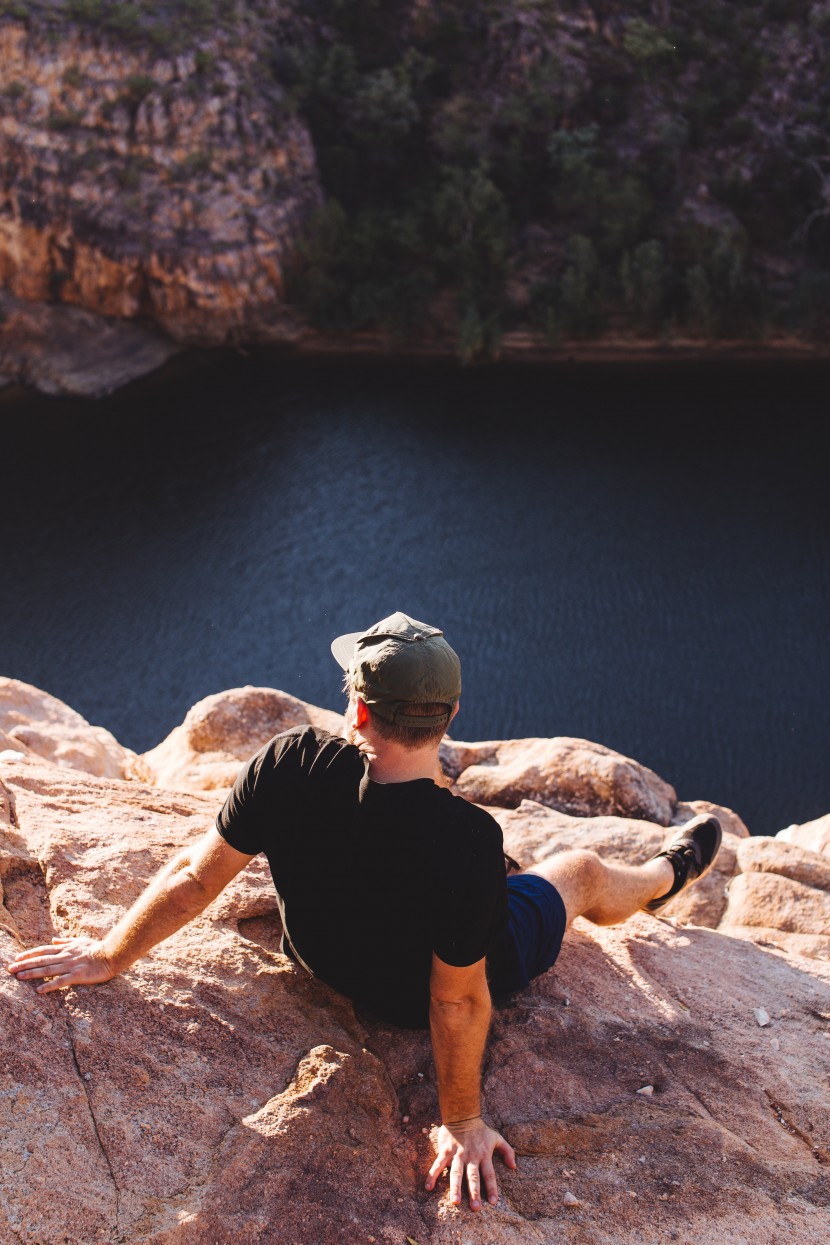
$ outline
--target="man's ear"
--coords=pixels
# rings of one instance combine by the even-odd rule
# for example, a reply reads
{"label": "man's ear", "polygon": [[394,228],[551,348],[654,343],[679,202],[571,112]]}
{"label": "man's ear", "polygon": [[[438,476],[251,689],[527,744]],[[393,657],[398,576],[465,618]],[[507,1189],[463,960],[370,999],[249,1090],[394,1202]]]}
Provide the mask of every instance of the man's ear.
{"label": "man's ear", "polygon": [[369,710],[364,700],[358,696],[355,703],[355,725],[358,730],[369,721]]}
{"label": "man's ear", "polygon": [[449,720],[451,722],[457,714],[460,708],[460,699],[456,703]]}

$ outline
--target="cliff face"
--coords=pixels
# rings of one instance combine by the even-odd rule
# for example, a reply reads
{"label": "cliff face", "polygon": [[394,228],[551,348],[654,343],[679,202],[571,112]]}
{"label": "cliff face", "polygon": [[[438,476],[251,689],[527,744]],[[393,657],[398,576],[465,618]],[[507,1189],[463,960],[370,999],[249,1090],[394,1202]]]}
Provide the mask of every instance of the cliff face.
{"label": "cliff face", "polygon": [[[749,838],[737,814],[715,807],[727,833],[717,868],[658,919],[642,914],[612,929],[576,921],[555,968],[495,1014],[484,1074],[485,1112],[518,1151],[518,1171],[498,1170],[502,1197],[475,1218],[448,1205],[445,1184],[432,1196],[422,1191],[437,1108],[428,1035],[382,1024],[304,973],[278,952],[280,928],[273,887],[263,861],[255,860],[204,914],[110,984],[38,996],[28,984],[0,972],[0,1023],[4,1037],[1,1240],[29,1245],[123,1240],[161,1245],[374,1243],[448,1245],[470,1238],[488,1245],[641,1245],[673,1240],[701,1245],[815,1245],[830,1232],[830,1114],[825,1087],[830,1068],[830,817],[772,838]],[[19,947],[62,935],[105,932],[176,849],[200,835],[214,818],[236,766],[275,729],[310,721],[334,725],[333,716],[272,689],[244,688],[208,698],[153,752],[140,759],[44,692],[4,679],[0,693],[0,952],[5,960]],[[643,766],[584,740],[529,740],[446,744],[444,766],[468,798],[490,800],[504,828],[507,848],[525,864],[564,847],[587,846],[612,859],[643,860],[660,844],[668,818],[680,821],[711,805],[679,803],[671,787]]]}
{"label": "cliff face", "polygon": [[[454,0],[392,0],[381,6],[283,0],[169,0],[160,6],[141,0],[0,0],[0,373],[54,392],[102,393],[157,365],[183,342],[301,341],[312,349],[407,349],[463,356],[607,357],[769,353],[825,356],[830,326],[829,96],[830,8],[826,1],[766,0],[745,7],[718,0],[478,4]],[[284,299],[286,264],[292,268],[291,307]]]}
{"label": "cliff face", "polygon": [[[462,356],[609,357],[771,352],[825,356],[830,310],[830,217],[828,199],[830,9],[825,1],[765,0],[748,7],[710,0],[485,4],[453,0],[390,0],[384,6],[228,0],[32,0],[0,0],[0,321],[0,372],[55,392],[100,393],[152,368],[181,343],[303,342],[308,348],[409,349]],[[283,297],[287,263],[294,275],[290,308]]]}
{"label": "cliff face", "polygon": [[[72,307],[109,319],[101,327],[128,320],[158,326],[172,341],[211,344],[291,335],[292,325],[283,308],[283,262],[321,195],[311,140],[305,126],[281,104],[281,90],[257,70],[257,46],[216,36],[208,50],[169,54],[64,24],[57,39],[52,27],[6,19],[0,22],[2,193],[0,204],[0,288],[6,290],[0,372],[28,378],[26,355],[38,356],[37,341],[73,324],[59,309]],[[80,344],[96,335],[79,325],[75,335]],[[44,315],[52,314],[52,324],[43,331]]]}

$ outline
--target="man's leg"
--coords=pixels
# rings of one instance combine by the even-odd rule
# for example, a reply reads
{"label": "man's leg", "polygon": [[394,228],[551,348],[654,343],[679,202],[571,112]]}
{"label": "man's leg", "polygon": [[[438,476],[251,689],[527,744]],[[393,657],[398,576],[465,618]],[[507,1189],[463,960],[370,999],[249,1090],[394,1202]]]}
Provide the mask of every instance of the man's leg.
{"label": "man's leg", "polygon": [[720,847],[721,828],[716,818],[703,813],[669,832],[663,851],[639,867],[604,861],[594,852],[579,849],[564,851],[548,858],[525,872],[540,874],[555,887],[563,900],[569,925],[578,915],[604,926],[623,921],[648,904],[653,912],[664,906],[656,902],[662,897],[678,893],[710,869]]}
{"label": "man's leg", "polygon": [[629,866],[605,861],[592,851],[576,849],[561,852],[545,859],[524,872],[538,874],[550,882],[560,894],[565,906],[568,925],[579,915],[599,925],[614,924],[625,920],[649,902],[665,894],[673,885],[675,876],[672,864],[664,857],[654,859],[641,866]]}

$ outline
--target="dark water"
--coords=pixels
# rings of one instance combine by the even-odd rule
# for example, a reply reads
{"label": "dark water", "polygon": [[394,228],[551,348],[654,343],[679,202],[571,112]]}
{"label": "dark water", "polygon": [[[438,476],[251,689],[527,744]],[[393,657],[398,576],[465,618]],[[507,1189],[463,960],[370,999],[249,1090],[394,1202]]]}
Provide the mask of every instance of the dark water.
{"label": "dark water", "polygon": [[484,368],[229,357],[201,358],[98,404],[27,399],[1,405],[4,554],[0,671],[44,687],[139,751],[156,744],[205,694],[246,683],[275,686],[321,705],[340,709],[339,670],[327,652],[330,639],[398,609],[442,626],[463,659],[464,691],[457,738],[568,734],[599,741],[651,765],[687,798],[706,797],[735,807],[757,833],[830,812],[830,574],[828,461],[820,443],[830,371],[816,367]]}

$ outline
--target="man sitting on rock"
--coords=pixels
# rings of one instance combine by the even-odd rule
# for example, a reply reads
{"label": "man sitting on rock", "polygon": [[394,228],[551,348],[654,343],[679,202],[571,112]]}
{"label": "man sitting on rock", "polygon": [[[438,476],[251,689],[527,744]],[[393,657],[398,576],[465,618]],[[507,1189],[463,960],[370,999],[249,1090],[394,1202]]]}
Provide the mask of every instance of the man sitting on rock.
{"label": "man sitting on rock", "polygon": [[215,824],[202,838],[176,855],[106,937],[64,939],[20,953],[8,968],[21,979],[46,978],[38,992],[109,980],[204,909],[258,852],[265,852],[277,888],[285,954],[364,1008],[398,1024],[430,1027],[442,1121],[436,1157],[425,1180],[429,1190],[448,1166],[451,1202],[460,1204],[465,1177],[471,1208],[480,1207],[482,1182],[489,1203],[498,1201],[494,1153],[515,1168],[514,1150],[481,1116],[481,1067],[491,1012],[491,995],[508,996],[554,965],[567,926],[579,915],[599,924],[616,924],[643,908],[654,912],[710,868],[720,845],[721,829],[715,817],[701,816],[670,832],[663,850],[642,866],[611,865],[585,849],[563,851],[522,872],[503,856],[501,830],[491,815],[448,790],[439,766],[439,744],[459,706],[460,662],[440,631],[398,612],[362,632],[339,637],[331,649],[346,673],[345,739],[309,726],[277,734],[240,773]]}

